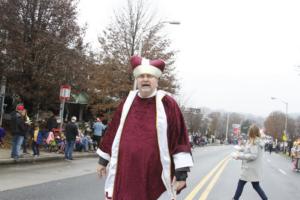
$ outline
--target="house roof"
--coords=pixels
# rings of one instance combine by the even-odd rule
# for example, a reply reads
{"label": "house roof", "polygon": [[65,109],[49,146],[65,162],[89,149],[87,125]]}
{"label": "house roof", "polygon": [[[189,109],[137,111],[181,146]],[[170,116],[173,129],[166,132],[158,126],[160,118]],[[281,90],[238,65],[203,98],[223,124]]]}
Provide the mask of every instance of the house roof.
{"label": "house roof", "polygon": [[67,103],[80,104],[88,104],[88,98],[89,98],[87,94],[88,93],[82,92],[78,94],[75,94],[71,93],[71,97],[69,102]]}

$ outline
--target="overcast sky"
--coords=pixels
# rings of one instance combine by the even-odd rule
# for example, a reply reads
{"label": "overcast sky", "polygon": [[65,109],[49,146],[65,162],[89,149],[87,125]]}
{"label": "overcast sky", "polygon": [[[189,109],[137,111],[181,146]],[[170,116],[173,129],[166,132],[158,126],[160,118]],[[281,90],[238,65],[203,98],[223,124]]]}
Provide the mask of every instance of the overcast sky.
{"label": "overcast sky", "polygon": [[[187,106],[196,107],[207,107],[211,109],[220,109],[231,112],[249,113],[265,117],[275,110],[285,112],[285,104],[277,100],[271,100],[271,95],[288,103],[289,113],[300,112],[300,71],[296,69],[300,62],[300,0],[188,0],[184,1],[164,0],[150,0],[152,9],[156,11],[159,18],[166,20],[173,20],[180,21],[181,25],[167,25],[164,30],[172,40],[172,48],[179,50],[175,64],[179,80],[181,85],[180,98]],[[79,7],[79,17],[80,23],[86,22],[88,26],[86,41],[91,42],[94,49],[98,48],[97,37],[110,21],[114,11],[126,4],[127,0],[81,0]]]}

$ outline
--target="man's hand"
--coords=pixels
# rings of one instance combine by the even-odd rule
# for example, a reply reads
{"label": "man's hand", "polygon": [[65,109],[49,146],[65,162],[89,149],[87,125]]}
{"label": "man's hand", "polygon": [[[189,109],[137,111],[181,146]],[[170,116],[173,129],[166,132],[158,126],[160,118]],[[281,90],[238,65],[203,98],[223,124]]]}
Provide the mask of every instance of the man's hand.
{"label": "man's hand", "polygon": [[106,167],[100,164],[98,164],[97,169],[97,173],[100,179],[101,178],[105,176],[106,176]]}
{"label": "man's hand", "polygon": [[239,158],[238,155],[239,157],[239,153],[237,152],[232,152],[231,155],[232,158],[236,160]]}
{"label": "man's hand", "polygon": [[176,190],[177,194],[183,189],[186,187],[186,181],[176,181]]}
{"label": "man's hand", "polygon": [[176,177],[174,177],[173,182],[173,187],[176,191],[177,194],[179,194],[183,188],[184,189],[186,186],[186,181],[176,181]]}

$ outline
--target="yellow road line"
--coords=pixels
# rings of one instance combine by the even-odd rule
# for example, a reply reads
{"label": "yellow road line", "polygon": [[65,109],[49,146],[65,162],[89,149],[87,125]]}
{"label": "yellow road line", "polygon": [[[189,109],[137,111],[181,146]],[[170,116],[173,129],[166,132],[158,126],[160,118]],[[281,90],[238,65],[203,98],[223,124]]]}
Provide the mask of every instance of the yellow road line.
{"label": "yellow road line", "polygon": [[225,161],[229,159],[230,156],[228,156],[226,157],[218,163],[216,167],[211,170],[199,183],[185,199],[186,200],[193,200],[194,197],[203,186],[217,170]]}
{"label": "yellow road line", "polygon": [[210,192],[216,183],[224,169],[228,163],[229,161],[229,159],[227,159],[222,165],[218,171],[214,176],[205,190],[200,197],[199,200],[206,200]]}

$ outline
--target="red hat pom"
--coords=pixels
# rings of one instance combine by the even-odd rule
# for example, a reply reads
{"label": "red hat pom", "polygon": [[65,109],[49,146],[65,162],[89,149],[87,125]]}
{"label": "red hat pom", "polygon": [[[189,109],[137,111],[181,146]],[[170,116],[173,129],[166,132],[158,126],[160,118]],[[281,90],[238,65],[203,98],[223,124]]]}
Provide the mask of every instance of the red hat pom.
{"label": "red hat pom", "polygon": [[150,61],[150,65],[154,66],[158,68],[163,72],[164,71],[165,63],[163,60],[159,59],[157,60],[152,60]]}
{"label": "red hat pom", "polygon": [[142,61],[142,58],[138,56],[132,56],[130,60],[131,66],[132,66],[132,70],[134,70],[137,66],[141,65]]}

